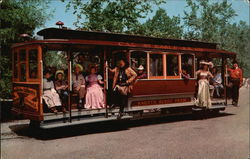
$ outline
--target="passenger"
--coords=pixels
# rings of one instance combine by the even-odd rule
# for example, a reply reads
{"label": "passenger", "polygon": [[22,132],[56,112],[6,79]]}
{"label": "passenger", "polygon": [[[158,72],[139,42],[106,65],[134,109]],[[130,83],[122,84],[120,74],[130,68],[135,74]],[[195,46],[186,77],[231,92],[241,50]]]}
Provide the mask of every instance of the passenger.
{"label": "passenger", "polygon": [[51,79],[51,72],[49,71],[45,71],[45,78],[43,80],[43,98],[44,100],[51,112],[56,113],[58,112],[56,108],[57,106],[61,106],[61,102],[58,94],[54,88],[54,84],[52,80]]}
{"label": "passenger", "polygon": [[85,92],[86,94],[85,85],[85,80],[83,75],[81,74],[83,70],[83,68],[80,64],[76,64],[74,74],[73,72],[72,78],[73,84],[73,88],[74,92],[78,94],[79,96],[78,108],[83,108],[84,106]]}
{"label": "passenger", "polygon": [[120,60],[119,59],[118,66],[113,69],[108,68],[110,69],[108,70],[114,73],[113,81],[113,85],[112,86],[114,91],[115,99],[115,105],[118,105],[120,108],[119,114],[117,118],[119,119],[123,116],[124,108],[126,105],[127,107],[128,97],[129,93],[132,91],[133,85],[136,79],[137,75],[135,71],[131,68],[130,68],[128,63],[126,59],[125,58]]}
{"label": "passenger", "polygon": [[51,67],[51,80],[54,81],[55,81],[55,77],[57,69],[56,67]]}
{"label": "passenger", "polygon": [[239,88],[242,87],[243,81],[243,75],[242,70],[238,67],[238,63],[235,61],[234,60],[233,65],[234,69],[232,69],[228,68],[227,71],[229,71],[231,74],[230,75],[232,83],[232,101],[233,99],[232,103],[234,106],[238,106],[239,92]]}
{"label": "passenger", "polygon": [[144,68],[141,64],[138,69],[136,70],[138,70],[138,74],[137,79],[146,79],[147,78],[147,74],[144,72]]}
{"label": "passenger", "polygon": [[210,93],[209,88],[210,90],[209,83],[209,78],[213,78],[213,76],[208,69],[209,65],[212,65],[208,62],[202,61],[199,63],[202,65],[202,69],[198,70],[196,73],[199,79],[198,84],[198,90],[197,99],[195,101],[195,105],[201,107],[208,108],[212,106],[211,101]]}
{"label": "passenger", "polygon": [[221,75],[220,71],[219,73],[216,67],[215,67],[213,68],[212,69],[212,75],[214,76],[212,80],[213,85],[215,89],[217,97],[221,97],[220,92],[223,88]]}
{"label": "passenger", "polygon": [[186,80],[189,80],[190,78],[190,76],[187,72],[187,68],[185,67],[183,67],[181,73],[181,77]]}
{"label": "passenger", "polygon": [[32,70],[30,74],[30,78],[34,78],[32,79],[37,78],[37,71],[36,70]]}
{"label": "passenger", "polygon": [[83,71],[84,70],[87,72],[82,72],[84,76],[84,77],[88,75],[90,73],[86,71],[88,71],[90,67],[89,67],[92,63],[87,59],[86,58],[84,54],[79,54],[78,56],[77,63],[81,65],[83,67]]}
{"label": "passenger", "polygon": [[62,111],[65,112],[66,112],[66,108],[68,101],[68,82],[65,80],[64,75],[64,71],[62,70],[58,70],[56,73],[56,78],[55,85],[56,89],[59,94],[60,97],[62,101]]}
{"label": "passenger", "polygon": [[102,80],[102,76],[96,74],[97,71],[95,66],[92,66],[90,69],[90,76],[89,74],[86,78],[86,82],[88,82],[86,97],[86,101],[85,106],[86,109],[99,109],[104,108],[104,96],[102,88],[102,87],[99,85],[105,83]]}

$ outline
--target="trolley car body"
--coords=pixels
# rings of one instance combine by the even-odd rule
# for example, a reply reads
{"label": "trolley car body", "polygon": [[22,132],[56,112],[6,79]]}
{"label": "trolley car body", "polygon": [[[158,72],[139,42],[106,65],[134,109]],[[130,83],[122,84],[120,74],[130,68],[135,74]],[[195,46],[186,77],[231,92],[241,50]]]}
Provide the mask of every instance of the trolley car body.
{"label": "trolley car body", "polygon": [[[143,64],[148,78],[137,80],[129,97],[128,102],[128,107],[124,110],[127,114],[124,119],[129,118],[142,117],[145,113],[160,112],[162,115],[186,113],[192,113],[194,105],[193,100],[195,94],[197,79],[195,73],[197,69],[199,60],[206,58],[221,58],[221,68],[223,83],[225,86],[225,73],[224,66],[226,58],[235,58],[235,53],[217,49],[217,44],[195,41],[168,39],[109,33],[84,31],[68,30],[52,28],[48,28],[38,32],[44,39],[15,44],[12,46],[13,58],[13,107],[12,111],[16,114],[22,115],[32,121],[36,121],[46,128],[57,126],[62,126],[81,123],[86,123],[110,120],[116,120],[117,109],[108,109],[109,93],[111,89],[111,82],[112,74],[108,73],[105,66],[107,62],[113,68],[115,64],[118,56],[125,56],[130,62],[130,66],[135,69],[139,65]],[[68,72],[67,78],[69,81],[69,87],[71,87],[71,83],[70,79],[75,56],[80,52],[86,53],[90,58],[99,57],[98,65],[100,66],[100,71],[104,78],[105,109],[97,110],[79,110],[75,109],[74,96],[70,95],[68,106],[70,110],[65,114],[61,113],[57,114],[49,113],[44,113],[44,104],[42,98],[42,90],[43,70],[45,65],[44,60],[47,50],[64,52],[67,58]],[[190,79],[186,80],[182,78],[180,73],[182,69],[184,60],[188,64]],[[213,101],[215,109],[224,110],[226,101],[226,93],[223,99]]]}

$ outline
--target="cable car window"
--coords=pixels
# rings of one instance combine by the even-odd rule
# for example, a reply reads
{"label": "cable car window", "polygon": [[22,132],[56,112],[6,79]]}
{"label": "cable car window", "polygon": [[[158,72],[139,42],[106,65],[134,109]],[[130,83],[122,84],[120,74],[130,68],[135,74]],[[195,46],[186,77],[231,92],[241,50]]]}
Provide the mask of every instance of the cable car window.
{"label": "cable car window", "polygon": [[181,65],[182,68],[182,74],[183,72],[192,78],[194,77],[194,56],[189,54],[184,54],[182,55],[181,56],[182,65],[181,63],[182,67]]}
{"label": "cable car window", "polygon": [[20,80],[21,82],[25,82],[26,80],[26,65],[27,64],[24,63],[20,64],[20,70],[21,68],[20,73],[21,77],[20,75]]}
{"label": "cable car window", "polygon": [[25,82],[26,80],[26,51],[27,50],[24,49],[20,50],[19,56],[20,60],[20,80],[21,82]]}
{"label": "cable car window", "polygon": [[38,77],[37,74],[38,76],[38,50],[36,49],[31,49],[33,50],[29,50],[29,78],[30,78],[34,79]]}
{"label": "cable car window", "polygon": [[20,60],[21,62],[25,62],[26,60],[26,50],[23,49],[21,50],[20,51],[19,57],[20,55]]}
{"label": "cable car window", "polygon": [[169,54],[171,55],[166,55],[167,67],[167,76],[178,76],[179,74],[179,64],[178,55],[173,55]]}
{"label": "cable car window", "polygon": [[18,59],[17,52],[14,52],[14,78],[18,78]]}
{"label": "cable car window", "polygon": [[163,76],[163,56],[160,54],[150,54],[150,76]]}
{"label": "cable car window", "polygon": [[135,70],[136,71],[138,76],[136,77],[139,79],[146,79],[147,77],[147,53],[145,52],[133,51],[135,52],[131,52],[131,68]]}

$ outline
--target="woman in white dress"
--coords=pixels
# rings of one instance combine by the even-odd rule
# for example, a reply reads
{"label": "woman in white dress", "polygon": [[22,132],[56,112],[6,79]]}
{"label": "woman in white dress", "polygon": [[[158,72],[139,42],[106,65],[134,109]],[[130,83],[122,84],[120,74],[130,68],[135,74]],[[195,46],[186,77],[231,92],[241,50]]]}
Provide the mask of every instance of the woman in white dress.
{"label": "woman in white dress", "polygon": [[195,105],[199,107],[203,107],[208,108],[212,106],[211,101],[210,93],[210,89],[209,78],[213,78],[213,76],[209,70],[208,69],[208,68],[211,63],[202,61],[202,62],[199,63],[202,65],[202,68],[196,72],[196,74],[199,80],[198,83],[198,90],[197,99],[195,101]]}

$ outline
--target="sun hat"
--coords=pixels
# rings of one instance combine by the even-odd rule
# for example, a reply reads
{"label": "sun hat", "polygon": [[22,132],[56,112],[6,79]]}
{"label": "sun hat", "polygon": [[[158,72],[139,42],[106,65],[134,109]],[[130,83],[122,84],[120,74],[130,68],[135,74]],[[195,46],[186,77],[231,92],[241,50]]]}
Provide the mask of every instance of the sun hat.
{"label": "sun hat", "polygon": [[144,68],[141,64],[138,68],[138,70],[144,70]]}
{"label": "sun hat", "polygon": [[77,64],[76,63],[75,68],[78,67],[80,68],[80,72],[83,72],[83,68],[81,64]]}
{"label": "sun hat", "polygon": [[63,76],[64,79],[64,74],[65,76],[64,71],[65,70],[57,70],[55,75],[56,79],[59,73],[60,75],[60,72]]}

